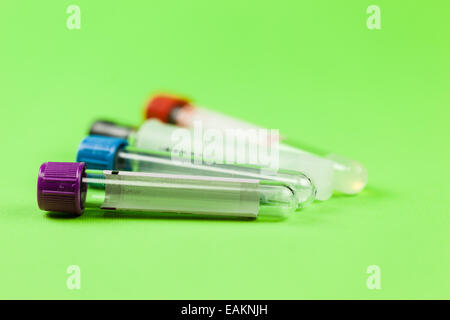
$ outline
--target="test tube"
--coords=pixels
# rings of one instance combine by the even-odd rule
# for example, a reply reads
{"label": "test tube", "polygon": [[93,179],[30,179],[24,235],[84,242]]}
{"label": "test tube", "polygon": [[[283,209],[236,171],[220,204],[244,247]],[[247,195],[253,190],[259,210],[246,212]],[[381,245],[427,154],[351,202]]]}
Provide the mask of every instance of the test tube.
{"label": "test tube", "polygon": [[[130,145],[145,150],[163,151],[172,153],[177,146],[174,142],[174,138],[179,130],[186,130],[192,138],[191,145],[193,145],[202,137],[197,137],[193,129],[181,128],[180,127],[162,122],[156,119],[149,119],[142,124],[138,129],[130,126],[120,125],[110,121],[97,121],[93,123],[90,129],[90,134],[95,135],[113,136],[126,137]],[[334,177],[333,162],[329,160],[311,154],[298,152],[284,151],[280,147],[279,154],[279,169],[291,171],[300,172],[310,178],[316,189],[316,200],[326,200],[330,198],[334,189]],[[263,168],[265,164],[259,163],[250,163]]]}
{"label": "test tube", "polygon": [[[148,103],[145,110],[145,115],[147,119],[156,118],[164,122],[178,125],[183,127],[192,128],[196,122],[201,122],[204,128],[241,129],[251,129],[260,128],[229,116],[200,107],[194,106],[189,100],[169,95],[156,95]],[[366,168],[359,162],[355,160],[349,159],[343,156],[331,153],[323,156],[323,158],[331,160],[334,172],[334,181],[333,185],[334,189],[347,194],[355,194],[360,192],[365,187],[368,178]],[[296,148],[280,143],[280,163],[283,157],[286,169],[292,169],[292,161],[297,161],[299,157],[306,155],[321,157],[309,151]],[[276,139],[280,136],[270,136],[271,139]],[[294,162],[294,167],[297,167]]]}
{"label": "test tube", "polygon": [[113,170],[189,175],[232,178],[256,179],[277,182],[284,184],[293,190],[297,199],[297,204],[298,208],[302,208],[310,204],[315,198],[316,190],[310,179],[300,172],[290,172],[282,170],[276,172],[267,170],[257,166],[252,166],[221,164],[213,162],[208,163],[201,159],[197,162],[194,156],[190,154],[183,157],[178,157],[174,158],[171,153],[163,151],[153,151],[150,149],[141,149],[128,145],[128,141],[122,138],[92,135],[84,138],[80,144],[78,149],[76,162],[85,162],[88,169]]}
{"label": "test tube", "polygon": [[[285,218],[296,209],[296,198],[294,193],[288,186],[278,183],[266,182],[255,179],[245,179],[147,173],[109,170],[87,170],[84,162],[47,162],[42,164],[39,170],[37,186],[37,200],[39,208],[46,211],[71,213],[81,215],[86,208],[100,209],[119,213],[124,212],[136,212],[165,213],[169,215],[189,215],[212,217],[245,218],[256,218],[261,216],[273,218]],[[97,186],[103,184],[103,189]]]}

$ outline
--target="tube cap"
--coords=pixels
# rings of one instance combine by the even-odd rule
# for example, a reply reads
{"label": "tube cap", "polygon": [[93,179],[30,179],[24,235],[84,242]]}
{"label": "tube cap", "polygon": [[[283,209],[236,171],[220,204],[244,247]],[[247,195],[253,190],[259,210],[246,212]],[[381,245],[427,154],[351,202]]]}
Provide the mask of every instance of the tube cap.
{"label": "tube cap", "polygon": [[149,102],[146,107],[145,111],[145,115],[146,119],[155,118],[159,119],[161,121],[166,123],[170,123],[170,114],[173,109],[177,107],[183,107],[189,105],[189,101],[185,99],[168,95],[155,95]]}
{"label": "tube cap", "polygon": [[84,163],[58,162],[46,162],[40,166],[37,185],[37,199],[38,205],[41,210],[74,213],[80,215],[83,213],[86,196],[86,184],[82,184],[82,178],[85,173],[86,167]]}
{"label": "tube cap", "polygon": [[115,165],[115,158],[118,150],[128,145],[127,140],[120,138],[93,135],[83,139],[79,146],[77,154],[77,162],[85,162],[88,169],[113,170]]}
{"label": "tube cap", "polygon": [[126,138],[135,130],[132,126],[121,125],[110,121],[104,120],[100,120],[93,123],[90,128],[89,134],[92,135],[110,136],[113,137]]}

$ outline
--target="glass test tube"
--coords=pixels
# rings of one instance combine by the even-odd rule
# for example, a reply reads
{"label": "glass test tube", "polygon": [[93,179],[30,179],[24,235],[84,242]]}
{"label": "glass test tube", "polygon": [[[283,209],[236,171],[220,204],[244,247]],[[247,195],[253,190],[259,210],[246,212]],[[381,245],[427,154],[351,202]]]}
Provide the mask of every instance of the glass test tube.
{"label": "glass test tube", "polygon": [[[57,212],[66,212],[81,215],[85,208],[93,208],[116,212],[142,212],[165,213],[172,215],[190,215],[212,217],[247,218],[256,218],[260,216],[279,218],[285,218],[296,209],[296,200],[294,192],[287,186],[280,184],[266,184],[262,181],[254,179],[244,179],[179,175],[103,170],[87,170],[84,162],[47,162],[42,164],[39,171],[37,187],[37,200],[39,208],[43,210]],[[105,187],[99,189],[99,184]]]}
{"label": "glass test tube", "polygon": [[162,151],[153,151],[150,149],[139,149],[135,147],[129,146],[127,140],[120,138],[93,135],[84,138],[80,144],[77,155],[77,162],[85,162],[88,169],[115,170],[189,175],[234,178],[254,179],[278,182],[287,186],[292,189],[295,194],[299,208],[309,205],[315,198],[316,190],[310,179],[302,173],[283,171],[273,172],[257,166],[247,166],[220,164],[213,162],[208,163],[201,159],[197,162],[194,156],[190,154],[179,158],[174,158],[171,153]]}

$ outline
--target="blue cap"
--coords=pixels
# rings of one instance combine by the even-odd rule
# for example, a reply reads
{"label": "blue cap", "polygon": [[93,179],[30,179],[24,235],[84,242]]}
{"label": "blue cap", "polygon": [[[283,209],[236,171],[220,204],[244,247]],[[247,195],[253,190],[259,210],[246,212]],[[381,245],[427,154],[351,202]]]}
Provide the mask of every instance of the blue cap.
{"label": "blue cap", "polygon": [[103,136],[90,135],[83,139],[79,146],[77,154],[77,162],[85,162],[87,169],[113,170],[115,165],[115,158],[118,150],[128,145],[127,139]]}

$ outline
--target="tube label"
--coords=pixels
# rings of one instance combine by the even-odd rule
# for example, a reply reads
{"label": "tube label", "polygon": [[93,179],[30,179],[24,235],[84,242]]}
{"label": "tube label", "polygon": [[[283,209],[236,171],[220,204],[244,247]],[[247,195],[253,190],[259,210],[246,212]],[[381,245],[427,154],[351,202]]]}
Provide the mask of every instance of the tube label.
{"label": "tube label", "polygon": [[211,216],[219,216],[257,218],[259,207],[259,180],[215,177],[164,174],[118,171],[104,171],[105,179],[105,200],[102,206],[103,209],[113,209],[158,212],[165,212]]}

